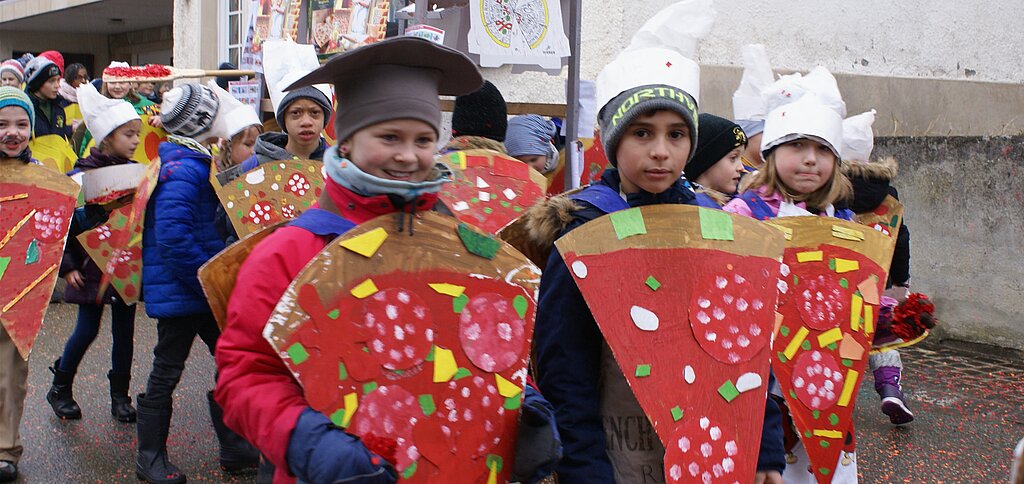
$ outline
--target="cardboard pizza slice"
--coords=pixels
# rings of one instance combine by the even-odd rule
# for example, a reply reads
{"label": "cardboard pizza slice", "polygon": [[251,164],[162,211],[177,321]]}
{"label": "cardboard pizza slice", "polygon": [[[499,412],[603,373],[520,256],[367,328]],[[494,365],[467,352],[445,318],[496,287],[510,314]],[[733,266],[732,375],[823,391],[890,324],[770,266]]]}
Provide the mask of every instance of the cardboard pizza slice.
{"label": "cardboard pizza slice", "polygon": [[899,229],[902,224],[904,212],[904,205],[895,198],[890,195],[885,198],[881,204],[872,211],[856,215],[856,221],[864,225],[871,227],[876,230],[895,239],[899,233]]}
{"label": "cardboard pizza slice", "polygon": [[157,160],[147,165],[127,165],[131,166],[144,166],[144,172],[134,189],[134,196],[131,203],[112,210],[106,222],[77,236],[78,240],[88,255],[97,265],[103,273],[98,294],[101,298],[110,283],[126,304],[132,304],[138,302],[141,296],[142,256],[142,236],[146,208],[156,186],[160,171],[161,161]]}
{"label": "cardboard pizza slice", "polygon": [[528,165],[516,159],[498,152],[489,150],[468,150],[452,152],[442,158],[452,171],[453,180],[442,189],[438,197],[457,219],[480,228],[490,234],[494,234],[521,215],[528,208],[544,198],[548,180]]}
{"label": "cardboard pizza slice", "polygon": [[777,293],[776,289],[783,246],[782,234],[760,223],[717,210],[677,205],[660,205],[622,210],[589,222],[555,242],[632,391],[666,449],[664,468],[666,482],[752,482],[756,471],[765,406]]}
{"label": "cardboard pizza slice", "polygon": [[19,160],[0,160],[0,288],[0,321],[23,358],[27,360],[43,320],[58,274],[58,270],[80,186],[68,177],[43,166],[27,164]]}
{"label": "cardboard pizza slice", "polygon": [[852,429],[853,409],[867,366],[868,354],[875,333],[881,295],[885,285],[894,247],[892,239],[883,233],[853,222],[824,217],[787,217],[772,220],[770,224],[781,229],[787,238],[779,289],[779,312],[781,316],[774,348],[774,370],[796,428],[810,460],[812,472],[819,483],[831,482],[848,433]]}
{"label": "cardboard pizza slice", "polygon": [[276,224],[266,227],[259,231],[248,235],[237,241],[220,252],[201,266],[198,272],[198,278],[219,328],[223,330],[227,323],[226,316],[229,299],[237,282],[237,276],[239,269],[255,247],[278,228],[289,222],[282,220]]}
{"label": "cardboard pizza slice", "polygon": [[[582,145],[583,168],[579,177],[579,186],[585,186],[600,180],[605,169],[610,165],[601,142],[598,138],[582,138],[578,140]],[[556,171],[548,175],[550,181],[547,193],[552,196],[565,192],[565,180],[567,164],[563,161],[569,159],[569,154],[563,149],[560,153],[560,159],[559,166]]]}
{"label": "cardboard pizza slice", "polygon": [[321,194],[324,187],[323,163],[311,160],[281,160],[263,164],[236,178],[223,187],[216,187],[217,195],[233,226],[240,238],[283,220],[293,219],[311,206]]}
{"label": "cardboard pizza slice", "polygon": [[307,402],[346,430],[362,437],[369,447],[394,464],[406,482],[505,482],[509,478],[536,306],[534,299],[540,270],[508,245],[448,216],[427,212],[418,215],[412,232],[397,232],[394,215],[386,215],[360,225],[331,243],[309,263],[287,289],[263,333],[304,388]]}
{"label": "cardboard pizza slice", "polygon": [[52,134],[34,137],[30,141],[29,146],[33,156],[47,167],[61,174],[71,170],[78,158],[74,151],[66,139],[60,135]]}

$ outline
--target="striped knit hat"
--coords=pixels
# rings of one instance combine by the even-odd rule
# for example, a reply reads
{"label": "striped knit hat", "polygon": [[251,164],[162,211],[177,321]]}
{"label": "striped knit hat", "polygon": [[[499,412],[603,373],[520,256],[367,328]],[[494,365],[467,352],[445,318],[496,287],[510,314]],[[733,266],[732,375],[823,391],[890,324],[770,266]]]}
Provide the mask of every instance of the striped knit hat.
{"label": "striped knit hat", "polygon": [[19,107],[25,110],[28,115],[30,126],[34,128],[34,108],[30,99],[25,92],[15,87],[8,86],[0,87],[0,109],[11,106]]}
{"label": "striped knit hat", "polygon": [[185,137],[194,138],[207,132],[212,128],[219,108],[219,100],[216,94],[209,88],[196,83],[189,83],[172,89],[164,94],[160,117],[164,128],[171,133]]}
{"label": "striped knit hat", "polygon": [[15,75],[19,80],[19,82],[24,82],[24,70],[20,63],[14,59],[10,59],[3,62],[0,66],[0,73],[9,72]]}

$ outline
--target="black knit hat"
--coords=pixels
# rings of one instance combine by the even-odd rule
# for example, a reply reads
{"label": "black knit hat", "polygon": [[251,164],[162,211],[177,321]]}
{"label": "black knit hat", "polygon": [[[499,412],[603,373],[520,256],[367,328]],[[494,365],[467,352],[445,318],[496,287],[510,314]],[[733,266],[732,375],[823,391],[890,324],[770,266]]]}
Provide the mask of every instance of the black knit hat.
{"label": "black knit hat", "polygon": [[25,69],[26,92],[34,93],[40,89],[50,78],[61,75],[60,68],[52,61],[45,57],[37,57],[28,63]]}
{"label": "black knit hat", "polygon": [[452,123],[452,130],[453,136],[479,136],[498,141],[504,141],[507,125],[507,104],[500,91],[490,81],[484,81],[483,87],[477,91],[470,94],[457,97],[454,104]]}
{"label": "black knit hat", "polygon": [[300,99],[306,99],[311,101],[318,105],[323,112],[323,121],[326,126],[333,114],[333,107],[329,98],[319,89],[313,86],[306,86],[288,91],[281,101],[275,114],[275,118],[281,131],[287,133],[285,120],[287,111],[291,104]]}
{"label": "black knit hat", "polygon": [[736,148],[745,146],[747,142],[746,134],[739,125],[730,120],[710,114],[702,113],[698,116],[700,126],[700,130],[698,134],[696,151],[683,169],[687,180],[693,181]]}

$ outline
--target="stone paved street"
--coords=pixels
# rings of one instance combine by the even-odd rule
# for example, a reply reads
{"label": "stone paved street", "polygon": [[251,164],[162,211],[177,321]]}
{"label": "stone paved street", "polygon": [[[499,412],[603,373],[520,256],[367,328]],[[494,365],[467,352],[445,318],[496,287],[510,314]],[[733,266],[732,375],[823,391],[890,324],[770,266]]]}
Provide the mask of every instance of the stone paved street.
{"label": "stone paved street", "polygon": [[[1011,448],[1024,434],[1024,362],[1020,355],[1004,350],[972,347],[958,343],[930,341],[919,348],[905,350],[903,358],[907,367],[904,384],[917,420],[906,428],[894,428],[878,410],[879,400],[869,383],[861,389],[856,417],[861,482],[961,482],[970,483],[1007,482]],[[51,377],[46,368],[58,356],[74,324],[77,306],[52,304],[32,357],[27,409],[21,428],[26,451],[21,464],[22,482],[45,483],[82,482],[134,482],[134,425],[115,422],[109,415],[108,389],[105,376],[109,363],[110,334],[102,332],[83,362],[74,391],[85,415],[82,421],[61,422],[55,418],[44,399]],[[247,482],[223,477],[217,464],[215,439],[208,415],[204,393],[212,387],[213,361],[201,343],[196,344],[175,399],[175,412],[169,445],[172,460],[188,474],[189,482]],[[156,323],[140,315],[137,322],[133,393],[141,392],[151,365]],[[106,314],[104,331],[110,319]]]}

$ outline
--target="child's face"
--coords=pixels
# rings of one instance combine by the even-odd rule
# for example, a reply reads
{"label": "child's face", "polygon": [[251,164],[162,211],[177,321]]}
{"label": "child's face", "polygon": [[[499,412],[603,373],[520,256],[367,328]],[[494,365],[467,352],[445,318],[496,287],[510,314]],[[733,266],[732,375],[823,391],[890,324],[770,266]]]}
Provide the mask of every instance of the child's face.
{"label": "child's face", "polygon": [[411,182],[421,182],[426,180],[434,166],[434,156],[436,149],[437,135],[432,127],[423,121],[406,119],[383,122],[361,129],[340,146],[348,150],[350,160],[366,173],[384,179]]}
{"label": "child's face", "polygon": [[539,172],[543,173],[545,166],[547,162],[547,156],[543,155],[522,155],[515,157],[519,160],[527,164]]}
{"label": "child's face", "polygon": [[743,165],[741,157],[742,148],[737,148],[719,160],[699,176],[695,181],[701,185],[726,194],[731,194],[736,192],[741,176],[744,171]]}
{"label": "child's face", "polygon": [[285,112],[285,128],[289,137],[296,140],[303,145],[319,142],[320,135],[324,128],[326,122],[323,109],[316,103],[308,99],[300,99],[292,102]]}
{"label": "child's face", "polygon": [[237,134],[231,139],[231,146],[230,161],[232,166],[243,162],[252,156],[258,135],[260,131],[255,127],[250,127]]}
{"label": "child's face", "polygon": [[144,96],[149,96],[153,94],[154,90],[154,84],[150,82],[141,82],[138,84],[137,91],[138,93]]}
{"label": "child's face", "polygon": [[20,82],[16,76],[12,73],[4,71],[0,76],[0,87],[5,86],[18,87],[20,86]]}
{"label": "child's face", "polygon": [[133,156],[140,141],[139,134],[141,127],[141,120],[132,120],[119,127],[106,137],[103,142],[107,145],[105,151],[109,154],[120,158],[129,159]]}
{"label": "child's face", "polygon": [[60,76],[52,76],[41,86],[37,92],[40,97],[49,100],[53,100],[57,98],[59,90],[59,84]]}
{"label": "child's face", "polygon": [[31,126],[29,117],[25,110],[16,106],[8,106],[0,109],[0,149],[5,157],[16,157],[24,151],[28,144],[31,134]]}
{"label": "child's face", "polygon": [[836,164],[836,158],[834,154],[827,146],[808,138],[803,138],[792,141],[779,146],[774,152],[776,171],[779,178],[791,191],[802,195],[811,194],[827,184],[830,180]]}
{"label": "child's face", "polygon": [[131,86],[129,82],[110,82],[106,84],[107,88],[107,92],[110,98],[115,99],[121,99],[125,97],[130,90]]}
{"label": "child's face", "polygon": [[679,179],[689,157],[691,146],[690,129],[682,117],[674,111],[662,110],[646,115],[642,115],[627,127],[616,151],[617,167],[620,174],[622,190],[627,193],[634,193],[640,190],[655,194],[663,192],[669,188]]}

